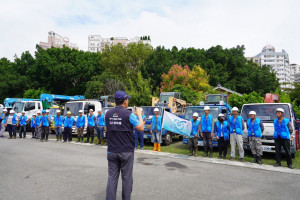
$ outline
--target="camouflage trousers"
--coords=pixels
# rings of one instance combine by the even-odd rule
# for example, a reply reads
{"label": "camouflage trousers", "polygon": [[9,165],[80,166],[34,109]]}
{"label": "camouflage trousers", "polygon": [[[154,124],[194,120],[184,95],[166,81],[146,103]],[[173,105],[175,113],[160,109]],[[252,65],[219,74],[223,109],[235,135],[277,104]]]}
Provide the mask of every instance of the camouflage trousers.
{"label": "camouflage trousers", "polygon": [[262,156],[262,145],[261,138],[259,137],[249,137],[249,142],[251,151],[253,155]]}

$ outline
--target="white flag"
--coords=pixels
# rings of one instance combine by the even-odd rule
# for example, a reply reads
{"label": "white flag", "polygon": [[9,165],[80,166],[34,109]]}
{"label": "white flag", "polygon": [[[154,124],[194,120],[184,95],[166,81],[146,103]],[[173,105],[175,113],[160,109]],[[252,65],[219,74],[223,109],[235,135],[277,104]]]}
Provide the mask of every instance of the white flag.
{"label": "white flag", "polygon": [[192,128],[192,125],[190,121],[183,119],[173,114],[166,111],[165,110],[163,117],[163,128],[171,132],[186,136],[190,137],[191,132]]}

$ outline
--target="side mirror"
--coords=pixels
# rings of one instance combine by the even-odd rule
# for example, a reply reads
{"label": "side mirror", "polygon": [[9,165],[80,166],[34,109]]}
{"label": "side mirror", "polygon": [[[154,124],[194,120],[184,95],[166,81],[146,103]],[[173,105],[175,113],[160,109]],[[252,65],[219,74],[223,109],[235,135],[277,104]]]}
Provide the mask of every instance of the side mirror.
{"label": "side mirror", "polygon": [[223,114],[227,114],[227,109],[226,108],[222,108],[221,113]]}

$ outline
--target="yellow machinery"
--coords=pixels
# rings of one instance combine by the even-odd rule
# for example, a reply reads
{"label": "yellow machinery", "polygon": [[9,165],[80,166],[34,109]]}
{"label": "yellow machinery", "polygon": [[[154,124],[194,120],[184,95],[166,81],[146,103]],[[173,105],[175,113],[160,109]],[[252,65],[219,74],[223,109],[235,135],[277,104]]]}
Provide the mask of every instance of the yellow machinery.
{"label": "yellow machinery", "polygon": [[185,109],[187,105],[186,101],[183,100],[179,98],[175,98],[178,96],[181,97],[177,93],[169,92],[164,92],[166,93],[161,93],[160,98],[154,97],[152,97],[152,104],[153,108],[155,106],[169,107],[171,109],[172,113],[181,113],[185,112]]}

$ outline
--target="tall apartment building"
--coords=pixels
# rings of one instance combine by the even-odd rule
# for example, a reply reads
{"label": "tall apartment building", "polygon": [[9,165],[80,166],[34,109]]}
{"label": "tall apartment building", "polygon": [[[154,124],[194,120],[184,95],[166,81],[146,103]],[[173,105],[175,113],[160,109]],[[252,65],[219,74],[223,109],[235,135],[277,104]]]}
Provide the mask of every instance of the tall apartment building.
{"label": "tall apartment building", "polygon": [[47,49],[53,47],[55,47],[60,48],[64,46],[64,45],[72,49],[78,49],[78,46],[76,44],[72,43],[70,43],[68,38],[67,37],[63,37],[56,33],[52,31],[51,31],[49,32],[48,33],[48,42],[40,42],[39,44],[43,49]]}
{"label": "tall apartment building", "polygon": [[292,82],[291,77],[289,63],[289,57],[286,51],[282,50],[281,52],[277,52],[275,51],[275,47],[271,45],[266,45],[259,54],[253,57],[254,58],[259,58],[259,60],[260,66],[267,65],[271,66],[273,71],[275,72],[280,84],[281,84],[281,88],[290,88],[293,86],[290,84],[283,84],[286,83],[290,83]]}
{"label": "tall apartment building", "polygon": [[290,70],[291,80],[292,82],[296,82],[295,74],[299,74],[300,72],[300,65],[296,64],[290,64],[289,66]]}
{"label": "tall apartment building", "polygon": [[106,45],[111,46],[109,45],[122,44],[124,47],[131,43],[136,43],[141,42],[149,44],[151,44],[151,41],[149,36],[140,37],[136,37],[129,39],[125,37],[119,37],[103,38],[99,35],[89,35],[88,38],[88,51],[93,52],[102,52]]}

